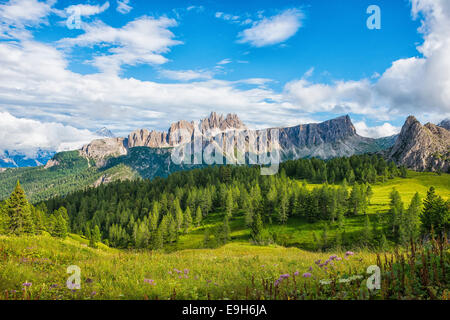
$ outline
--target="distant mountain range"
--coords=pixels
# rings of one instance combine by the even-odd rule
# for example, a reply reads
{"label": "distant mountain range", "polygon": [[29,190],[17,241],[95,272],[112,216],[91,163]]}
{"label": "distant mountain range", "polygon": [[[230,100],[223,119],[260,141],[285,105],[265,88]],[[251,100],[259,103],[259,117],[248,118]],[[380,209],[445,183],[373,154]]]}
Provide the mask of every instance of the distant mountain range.
{"label": "distant mountain range", "polygon": [[[243,134],[247,137],[244,143],[245,152],[259,154],[263,151],[250,149],[248,136],[261,134],[264,130],[250,130],[234,113],[223,116],[213,112],[205,119],[189,122],[184,120],[173,123],[167,131],[159,131],[140,129],[132,132],[126,137],[109,137],[113,135],[105,128],[100,131],[108,137],[95,140],[76,151],[58,153],[43,166],[27,170],[19,168],[15,169],[0,170],[0,184],[4,184],[4,190],[0,189],[0,197],[10,189],[18,179],[28,183],[28,192],[34,200],[46,198],[55,194],[68,193],[87,186],[95,186],[117,180],[143,178],[164,177],[176,171],[202,167],[208,164],[175,163],[171,157],[172,151],[177,148],[185,148],[187,142],[194,144],[200,139],[201,150],[205,151],[212,145],[216,145],[216,139],[225,137],[232,133]],[[449,172],[449,151],[450,133],[446,127],[449,123],[444,121],[438,126],[431,124],[422,125],[412,116],[407,119],[399,135],[375,139],[364,137],[357,134],[349,116],[342,116],[325,122],[267,129],[268,147],[279,152],[281,161],[292,159],[317,157],[322,159],[368,153],[380,153],[387,159],[415,170],[437,170]],[[228,160],[238,159],[238,149],[230,154],[220,154]],[[184,130],[188,139],[179,139],[178,130]],[[279,136],[278,140],[271,136],[271,130],[278,130]]]}
{"label": "distant mountain range", "polygon": [[3,153],[0,153],[0,168],[26,167],[32,167],[44,165],[54,156],[56,152],[48,150],[43,150],[39,149],[33,156],[28,156],[20,152],[7,150],[3,151]]}

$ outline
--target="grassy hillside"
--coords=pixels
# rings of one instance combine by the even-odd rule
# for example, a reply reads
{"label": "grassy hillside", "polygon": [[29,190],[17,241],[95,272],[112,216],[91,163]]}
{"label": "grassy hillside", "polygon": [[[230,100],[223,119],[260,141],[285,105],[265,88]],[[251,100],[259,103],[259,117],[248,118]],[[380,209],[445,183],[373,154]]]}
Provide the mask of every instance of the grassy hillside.
{"label": "grassy hillside", "polygon": [[[260,288],[262,279],[276,279],[279,275],[287,273],[293,274],[297,271],[303,273],[319,259],[326,260],[329,255],[306,252],[295,248],[269,247],[259,247],[243,243],[233,243],[218,249],[187,250],[169,254],[150,252],[120,251],[108,248],[96,249],[89,248],[79,238],[69,238],[64,241],[45,236],[24,238],[0,237],[0,263],[2,267],[0,273],[0,292],[15,290],[21,295],[22,283],[29,282],[33,283],[28,292],[34,298],[46,299],[61,298],[87,299],[92,298],[119,299],[136,299],[153,298],[166,299],[175,294],[177,299],[238,298],[243,298],[246,287],[252,287],[252,277],[256,287]],[[81,269],[82,289],[74,293],[67,289],[65,283],[68,277],[65,269],[70,265],[78,265]],[[349,264],[360,270],[364,270],[364,266],[375,263],[375,254],[361,252],[356,254],[350,261],[342,264],[342,271]],[[156,285],[147,284],[143,279],[153,279]],[[252,291],[249,295],[257,295],[256,290]],[[50,288],[56,284],[58,288]],[[180,275],[175,269],[181,270]]]}
{"label": "grassy hillside", "polygon": [[[265,299],[400,299],[448,299],[450,295],[448,288],[450,269],[448,248],[438,249],[438,243],[421,258],[421,248],[416,248],[415,255],[406,255],[406,262],[398,256],[387,255],[386,260],[377,258],[376,254],[363,251],[330,254],[309,252],[298,249],[273,246],[260,247],[244,243],[232,243],[217,249],[185,250],[167,254],[149,251],[120,251],[103,246],[98,249],[88,248],[84,240],[76,236],[61,240],[46,236],[32,237],[10,237],[0,236],[0,299]],[[376,263],[381,269],[381,289],[369,293],[366,286],[367,277],[366,268]],[[69,275],[65,272],[69,265],[76,265],[80,268],[81,290],[70,290],[65,286]],[[423,284],[420,276],[424,271],[431,272],[431,264],[437,264],[434,276]],[[396,277],[388,276],[395,270]],[[415,263],[415,271],[409,268]],[[332,281],[327,284],[320,281]],[[359,278],[350,281],[355,276]]]}
{"label": "grassy hillside", "polygon": [[67,194],[93,185],[100,179],[107,179],[111,181],[127,179],[138,177],[135,171],[127,166],[121,164],[102,170],[90,165],[87,159],[80,156],[76,151],[58,153],[53,159],[59,163],[59,164],[49,168],[40,167],[26,168],[19,168],[9,169],[0,173],[0,200],[5,199],[11,192],[18,179],[21,182],[31,202],[36,202],[56,196],[62,196]]}
{"label": "grassy hillside", "polygon": [[[390,179],[383,183],[379,183],[372,185],[374,194],[371,199],[367,212],[371,221],[375,221],[377,214],[388,212],[390,199],[389,195],[393,188],[397,189],[401,195],[403,202],[407,206],[416,192],[419,192],[421,199],[425,197],[430,186],[436,187],[436,193],[446,199],[450,198],[450,174],[422,173],[412,171],[408,171],[408,178],[398,178]],[[278,244],[285,246],[293,246],[308,250],[318,250],[317,246],[314,241],[314,235],[319,239],[325,227],[325,221],[310,223],[303,219],[295,217],[290,217],[286,225],[268,225],[267,229],[278,236]],[[217,212],[209,215],[205,220],[203,226],[193,230],[188,234],[180,236],[178,243],[171,248],[174,249],[203,248],[203,245],[205,229],[212,229],[221,225],[223,217],[223,212]],[[237,241],[248,242],[250,239],[250,230],[245,227],[244,216],[244,212],[241,211],[232,218],[230,222],[231,235],[231,241]],[[344,227],[349,238],[357,241],[364,226],[365,219],[364,215],[354,216],[350,216],[345,219]],[[328,226],[328,234],[329,240],[333,240],[336,236],[337,228],[336,224],[332,224]],[[308,184],[306,188],[311,189],[321,186],[317,184]]]}

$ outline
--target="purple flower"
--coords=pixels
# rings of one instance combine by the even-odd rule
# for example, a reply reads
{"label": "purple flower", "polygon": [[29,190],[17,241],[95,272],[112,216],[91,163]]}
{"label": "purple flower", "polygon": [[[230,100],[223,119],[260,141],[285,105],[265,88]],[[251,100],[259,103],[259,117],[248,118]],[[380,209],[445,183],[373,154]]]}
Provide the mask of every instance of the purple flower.
{"label": "purple flower", "polygon": [[308,272],[309,273],[304,273],[302,276],[305,278],[309,278],[313,275],[312,274]]}
{"label": "purple flower", "polygon": [[291,276],[288,274],[283,274],[281,275],[280,276],[281,279],[289,278]]}
{"label": "purple flower", "polygon": [[53,289],[55,288],[58,288],[58,284],[53,284],[49,287]]}
{"label": "purple flower", "polygon": [[274,286],[277,287],[279,285],[280,281],[280,279],[278,279],[274,282]]}
{"label": "purple flower", "polygon": [[92,283],[93,281],[93,279],[89,278],[87,278],[86,281],[86,283]]}
{"label": "purple flower", "polygon": [[97,294],[96,291],[94,291],[90,294],[93,296],[95,296]]}
{"label": "purple flower", "polygon": [[172,271],[168,271],[168,274],[172,274]]}
{"label": "purple flower", "polygon": [[321,264],[321,259],[320,259],[316,261],[315,262],[316,266],[317,265]]}
{"label": "purple flower", "polygon": [[30,287],[32,284],[33,283],[27,282],[26,282],[22,284],[24,287]]}
{"label": "purple flower", "polygon": [[313,267],[311,265],[309,268],[309,271],[313,271]]}
{"label": "purple flower", "polygon": [[332,255],[328,258],[331,260],[335,260],[337,257],[337,255]]}
{"label": "purple flower", "polygon": [[152,285],[155,285],[155,283],[153,279],[144,279],[144,282]]}
{"label": "purple flower", "polygon": [[346,254],[346,256],[349,256],[354,255],[354,252],[350,251],[347,251]]}
{"label": "purple flower", "polygon": [[184,269],[184,273],[187,275],[189,273],[189,269]]}
{"label": "purple flower", "polygon": [[180,272],[181,274],[181,271],[175,268],[174,267],[174,271],[179,274]]}
{"label": "purple flower", "polygon": [[337,261],[341,261],[343,259],[341,257],[337,257],[336,260]]}
{"label": "purple flower", "polygon": [[299,274],[299,272],[297,270],[294,274],[294,276],[298,276]]}

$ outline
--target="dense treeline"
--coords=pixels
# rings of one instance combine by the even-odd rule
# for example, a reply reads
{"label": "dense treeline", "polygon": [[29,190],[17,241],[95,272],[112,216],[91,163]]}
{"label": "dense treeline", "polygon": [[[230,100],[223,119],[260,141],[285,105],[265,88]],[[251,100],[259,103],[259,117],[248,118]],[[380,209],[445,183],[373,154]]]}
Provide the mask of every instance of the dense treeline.
{"label": "dense treeline", "polygon": [[[180,234],[189,232],[192,228],[200,225],[205,217],[211,212],[223,212],[223,224],[213,235],[205,233],[205,246],[213,236],[215,243],[225,243],[229,238],[229,221],[238,213],[245,215],[245,223],[250,229],[253,240],[260,243],[268,241],[263,225],[275,223],[285,224],[290,217],[301,217],[310,222],[324,220],[342,227],[345,216],[364,214],[373,193],[369,183],[381,181],[398,176],[406,176],[406,170],[395,166],[392,162],[388,163],[378,155],[363,155],[325,161],[313,158],[288,161],[281,165],[280,173],[274,176],[261,176],[259,167],[237,166],[214,166],[171,174],[168,178],[156,178],[152,180],[118,182],[74,193],[65,197],[54,198],[45,203],[50,212],[61,207],[67,208],[71,231],[89,236],[98,228],[101,233],[101,238],[111,246],[120,247],[139,247],[162,248],[164,244],[176,242]],[[367,221],[365,231],[382,243],[385,232],[391,238],[398,240],[400,236],[389,231],[390,223],[394,225],[394,232],[399,228],[397,218],[393,222]],[[306,181],[324,184],[309,191],[305,185]],[[369,226],[378,223],[382,233],[375,235],[373,230],[378,229]],[[398,209],[395,214],[402,217],[403,209]],[[331,186],[327,183],[340,184]]]}
{"label": "dense treeline", "polygon": [[[222,213],[223,221],[218,228],[206,229],[204,243],[206,247],[219,245],[229,240],[230,228],[229,223],[237,214],[244,215],[246,227],[250,228],[252,240],[256,243],[265,243],[277,240],[264,228],[269,224],[285,224],[290,217],[299,217],[309,222],[326,221],[328,225],[337,226],[338,232],[333,244],[340,245],[345,241],[345,217],[365,214],[373,193],[370,183],[406,175],[406,170],[386,162],[377,155],[363,155],[324,161],[317,159],[303,159],[282,163],[279,174],[272,176],[261,176],[259,167],[237,166],[214,166],[171,174],[168,178],[161,179],[117,182],[49,200],[34,207],[27,203],[24,207],[30,208],[35,221],[32,228],[22,232],[27,233],[47,231],[56,235],[54,225],[59,216],[63,217],[71,231],[88,237],[93,245],[100,240],[114,247],[162,248],[166,244],[176,242],[180,234],[187,233],[193,228],[201,225],[204,218],[212,212]],[[391,209],[388,215],[380,215],[373,221],[366,215],[361,241],[368,245],[375,244],[383,246],[387,238],[397,242],[405,242],[431,230],[441,233],[448,229],[449,203],[434,194],[434,189],[430,189],[423,213],[421,199],[416,195],[406,210],[399,193],[393,189],[391,196]],[[19,185],[3,206],[1,219],[4,232],[15,233],[11,225],[15,194],[24,192]],[[331,246],[326,229],[322,231],[321,248]],[[306,181],[322,184],[311,190],[306,187]]]}
{"label": "dense treeline", "polygon": [[8,199],[0,203],[0,234],[25,235],[38,235],[47,232],[53,236],[64,238],[68,235],[68,225],[69,217],[66,209],[62,207],[50,214],[47,214],[48,211],[44,204],[41,204],[36,207],[29,203],[23,189],[18,181],[16,187]]}

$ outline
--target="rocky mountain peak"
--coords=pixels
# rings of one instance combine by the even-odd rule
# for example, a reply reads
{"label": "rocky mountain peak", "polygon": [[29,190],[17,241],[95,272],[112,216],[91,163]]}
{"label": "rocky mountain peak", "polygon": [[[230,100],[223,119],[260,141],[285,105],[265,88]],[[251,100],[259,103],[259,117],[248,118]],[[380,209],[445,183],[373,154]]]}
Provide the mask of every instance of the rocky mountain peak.
{"label": "rocky mountain peak", "polygon": [[104,127],[103,127],[95,132],[99,136],[109,138],[114,138],[115,136],[108,128]]}
{"label": "rocky mountain peak", "polygon": [[389,157],[398,164],[403,165],[414,170],[424,171],[427,170],[441,170],[446,171],[449,169],[450,141],[450,131],[442,127],[437,126],[431,123],[422,126],[420,122],[413,116],[409,116],[406,120],[396,141],[389,153]]}
{"label": "rocky mountain peak", "polygon": [[221,115],[219,115],[215,112],[211,112],[210,117],[200,120],[200,129],[203,133],[206,131],[216,129],[222,130],[222,131],[230,129],[245,129],[246,127],[245,125],[239,118],[236,114],[227,114],[225,118]]}
{"label": "rocky mountain peak", "polygon": [[444,128],[448,130],[450,130],[450,118],[448,118],[440,122],[438,126]]}

